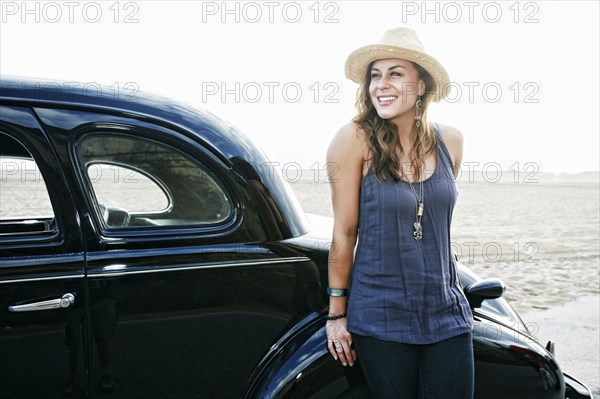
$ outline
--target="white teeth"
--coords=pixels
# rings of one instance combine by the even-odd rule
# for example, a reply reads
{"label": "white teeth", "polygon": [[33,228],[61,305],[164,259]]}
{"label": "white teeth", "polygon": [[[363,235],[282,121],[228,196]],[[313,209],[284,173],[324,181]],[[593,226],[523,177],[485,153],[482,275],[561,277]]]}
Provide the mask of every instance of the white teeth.
{"label": "white teeth", "polygon": [[394,96],[388,96],[384,97],[378,97],[379,101],[382,102],[392,101],[396,99],[398,97]]}

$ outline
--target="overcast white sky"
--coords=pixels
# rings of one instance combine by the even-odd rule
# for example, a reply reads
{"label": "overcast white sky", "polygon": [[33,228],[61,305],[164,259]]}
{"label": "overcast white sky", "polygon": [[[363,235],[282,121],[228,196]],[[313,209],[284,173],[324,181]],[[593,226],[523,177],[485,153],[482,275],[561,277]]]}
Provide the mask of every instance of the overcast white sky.
{"label": "overcast white sky", "polygon": [[417,30],[428,51],[446,66],[454,86],[449,99],[430,107],[430,118],[462,129],[465,137],[465,162],[481,167],[493,163],[505,170],[518,168],[551,172],[577,172],[599,170],[599,1],[458,1],[454,2],[418,1],[258,1],[254,2],[190,1],[66,1],[44,2],[1,1],[0,74],[20,75],[80,82],[80,87],[90,83],[107,84],[124,96],[135,94],[130,89],[156,92],[206,108],[237,125],[265,150],[272,160],[282,163],[295,162],[304,169],[324,165],[325,151],[336,130],[353,117],[356,85],[345,79],[343,69],[346,56],[360,46],[378,41],[386,29],[405,25]]}

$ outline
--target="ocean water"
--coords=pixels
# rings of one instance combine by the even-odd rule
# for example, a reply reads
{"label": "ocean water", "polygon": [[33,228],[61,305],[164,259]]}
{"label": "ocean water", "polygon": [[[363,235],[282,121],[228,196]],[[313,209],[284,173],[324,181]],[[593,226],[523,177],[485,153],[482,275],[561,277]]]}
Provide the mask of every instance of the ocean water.
{"label": "ocean water", "polygon": [[[497,182],[466,179],[457,183],[459,194],[453,217],[452,232],[453,249],[459,255],[460,261],[482,277],[500,277],[507,285],[505,296],[519,313],[537,309],[545,309],[569,302],[580,297],[600,294],[600,185],[596,182],[526,182],[502,181]],[[287,180],[306,212],[332,217],[329,184],[321,178],[315,183],[314,173],[307,173],[300,179]]]}

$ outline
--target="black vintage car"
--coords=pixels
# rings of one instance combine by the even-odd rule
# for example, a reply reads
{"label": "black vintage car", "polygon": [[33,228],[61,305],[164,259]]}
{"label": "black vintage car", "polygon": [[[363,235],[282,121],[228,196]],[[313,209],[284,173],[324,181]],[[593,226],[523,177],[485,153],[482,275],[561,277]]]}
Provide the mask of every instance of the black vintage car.
{"label": "black vintage car", "polygon": [[[0,398],[114,397],[119,398],[368,398],[359,367],[344,368],[329,355],[325,343],[328,229],[312,229],[291,191],[260,150],[240,132],[207,112],[196,110],[156,96],[138,93],[124,98],[96,85],[1,78],[0,89]],[[538,343],[512,308],[501,297],[504,287],[500,280],[482,280],[461,265],[461,280],[475,314],[476,399],[591,398],[588,388],[562,372],[554,358],[551,342],[545,347]]]}

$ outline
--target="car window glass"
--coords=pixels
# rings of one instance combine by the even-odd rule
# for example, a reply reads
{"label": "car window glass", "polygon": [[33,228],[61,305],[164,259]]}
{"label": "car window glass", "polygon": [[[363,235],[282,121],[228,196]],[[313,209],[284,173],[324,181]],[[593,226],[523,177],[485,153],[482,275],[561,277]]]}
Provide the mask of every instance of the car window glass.
{"label": "car window glass", "polygon": [[6,134],[0,132],[0,235],[13,234],[29,234],[55,230],[54,213],[45,182],[36,163],[23,146],[17,141]]}
{"label": "car window glass", "polygon": [[109,228],[160,228],[223,223],[232,214],[231,203],[215,176],[198,161],[169,146],[148,139],[104,132],[100,134],[86,135],[77,146],[79,155],[87,171],[87,176],[94,191],[97,213],[103,224]]}
{"label": "car window glass", "polygon": [[143,213],[144,212],[161,212],[166,211],[170,203],[165,191],[153,180],[139,171],[134,170],[127,167],[114,165],[103,163],[95,163],[88,165],[87,169],[89,178],[94,190],[98,202],[106,206],[123,208],[131,212]]}

